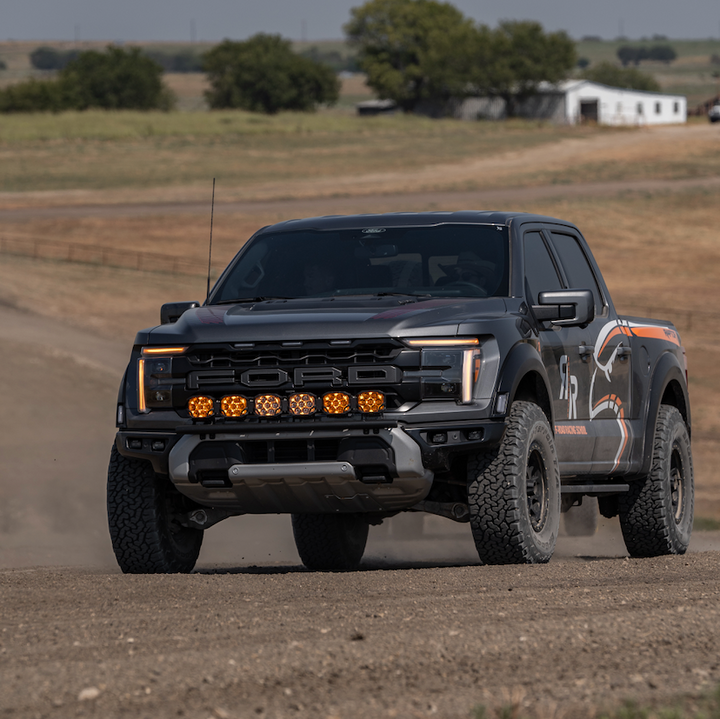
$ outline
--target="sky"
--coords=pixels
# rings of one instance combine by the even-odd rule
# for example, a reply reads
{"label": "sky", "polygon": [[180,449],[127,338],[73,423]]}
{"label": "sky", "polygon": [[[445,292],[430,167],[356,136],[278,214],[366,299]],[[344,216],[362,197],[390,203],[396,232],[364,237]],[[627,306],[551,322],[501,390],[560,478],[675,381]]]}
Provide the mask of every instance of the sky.
{"label": "sky", "polygon": [[[0,5],[0,40],[97,40],[120,41],[218,41],[225,38],[244,39],[258,32],[276,33],[293,40],[339,39],[343,37],[342,26],[349,18],[350,8],[362,4],[360,0],[1,0]],[[610,40],[621,35],[634,39],[661,34],[673,39],[720,37],[720,3],[715,0],[456,0],[453,4],[469,17],[494,27],[500,19],[531,19],[540,21],[547,31],[564,30],[577,40],[585,35],[596,35]]]}

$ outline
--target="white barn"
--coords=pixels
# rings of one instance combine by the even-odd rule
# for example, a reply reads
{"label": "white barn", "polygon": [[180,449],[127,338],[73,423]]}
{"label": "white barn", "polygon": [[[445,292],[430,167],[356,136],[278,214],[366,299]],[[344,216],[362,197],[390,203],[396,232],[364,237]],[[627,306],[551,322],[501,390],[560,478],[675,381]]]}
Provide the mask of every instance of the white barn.
{"label": "white barn", "polygon": [[557,90],[564,95],[564,114],[566,122],[572,124],[586,120],[591,120],[608,125],[648,125],[686,123],[687,119],[687,100],[685,96],[616,88],[585,80],[564,82]]}
{"label": "white barn", "polygon": [[[685,123],[687,119],[687,100],[685,96],[616,88],[587,80],[570,80],[556,86],[544,85],[537,94],[529,98],[519,106],[517,114],[522,117],[547,120],[564,124],[576,124],[585,120],[607,125],[648,125]],[[463,119],[501,119],[506,116],[505,103],[501,98],[466,98],[465,100],[441,107],[427,107],[419,110],[432,115],[450,114]]]}

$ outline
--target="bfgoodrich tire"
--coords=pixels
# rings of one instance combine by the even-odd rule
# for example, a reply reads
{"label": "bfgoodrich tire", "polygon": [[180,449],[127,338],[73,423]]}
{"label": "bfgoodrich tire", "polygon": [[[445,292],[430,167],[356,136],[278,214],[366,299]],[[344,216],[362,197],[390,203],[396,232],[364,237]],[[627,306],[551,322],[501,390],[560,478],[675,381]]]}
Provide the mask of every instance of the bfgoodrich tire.
{"label": "bfgoodrich tire", "polygon": [[559,473],[553,435],[546,417],[536,404],[519,401],[512,405],[501,444],[496,451],[476,455],[468,460],[468,496],[471,530],[480,559],[487,564],[530,564],[547,562],[552,556],[559,531],[561,503]]}
{"label": "bfgoodrich tire", "polygon": [[319,571],[347,571],[356,569],[359,565],[365,549],[369,528],[368,522],[360,515],[350,514],[292,514],[292,527],[296,546],[302,562],[309,569]]}
{"label": "bfgoodrich tire", "polygon": [[654,436],[652,461],[650,473],[641,480],[631,482],[629,493],[619,496],[619,516],[623,535],[628,552],[632,557],[648,557],[677,554],[684,554],[688,547],[692,530],[694,505],[694,487],[692,459],[689,435],[684,420],[676,408],[662,404],[658,414]]}
{"label": "bfgoodrich tire", "polygon": [[139,574],[162,573],[186,573],[192,570],[197,560],[203,539],[203,531],[181,526],[176,520],[177,515],[191,510],[194,505],[176,490],[169,479],[157,476],[148,462],[122,456],[113,445],[109,466],[107,490],[107,506],[109,526],[113,549],[119,565],[124,573]]}

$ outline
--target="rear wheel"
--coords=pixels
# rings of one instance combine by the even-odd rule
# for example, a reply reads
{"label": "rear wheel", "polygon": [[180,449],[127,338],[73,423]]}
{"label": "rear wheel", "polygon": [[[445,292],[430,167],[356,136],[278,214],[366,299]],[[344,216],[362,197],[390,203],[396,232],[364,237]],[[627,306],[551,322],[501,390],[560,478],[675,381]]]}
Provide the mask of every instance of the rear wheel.
{"label": "rear wheel", "polygon": [[501,444],[497,450],[476,455],[468,460],[468,496],[471,530],[480,559],[486,564],[541,563],[549,561],[553,553],[559,530],[561,503],[559,473],[553,436],[548,421],[541,409],[533,403],[519,401],[512,405]]}
{"label": "rear wheel", "polygon": [[191,510],[195,505],[176,490],[169,478],[156,475],[150,463],[139,459],[125,457],[113,446],[108,470],[107,499],[108,520],[113,549],[119,565],[124,573],[140,574],[153,573],[186,573],[192,570],[197,560],[203,539],[203,531],[181,526],[177,520],[178,516]]}
{"label": "rear wheel", "polygon": [[361,515],[349,514],[292,514],[292,527],[296,546],[302,562],[309,569],[319,571],[345,571],[357,569],[364,553],[368,535],[369,524]]}
{"label": "rear wheel", "polygon": [[568,536],[578,537],[581,536],[594,536],[597,530],[599,518],[598,503],[597,498],[585,496],[582,500],[581,504],[570,508],[563,514],[563,522],[565,531]]}
{"label": "rear wheel", "polygon": [[677,409],[663,404],[659,410],[654,437],[652,462],[650,473],[642,479],[631,483],[629,492],[619,497],[619,517],[626,546],[630,555],[634,557],[648,557],[675,554],[684,554],[688,547],[693,524],[694,494],[693,468],[690,441],[685,422]]}

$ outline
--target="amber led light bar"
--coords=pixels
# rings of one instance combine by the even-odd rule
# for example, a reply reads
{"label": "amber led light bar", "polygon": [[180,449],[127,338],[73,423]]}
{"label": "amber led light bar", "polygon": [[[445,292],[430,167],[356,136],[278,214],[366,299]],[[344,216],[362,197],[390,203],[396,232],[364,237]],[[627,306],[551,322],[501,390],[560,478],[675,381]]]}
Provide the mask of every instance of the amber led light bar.
{"label": "amber led light bar", "polygon": [[438,339],[432,338],[426,339],[410,339],[405,341],[409,346],[421,348],[422,347],[460,347],[479,346],[479,338],[442,338]]}
{"label": "amber led light bar", "polygon": [[186,351],[187,347],[144,347],[141,352],[145,356],[150,356],[169,355],[180,354]]}
{"label": "amber led light bar", "polygon": [[[271,394],[259,395],[252,400],[239,395],[226,395],[220,401],[220,412],[224,417],[237,418],[251,414],[262,417],[274,417],[284,412],[297,416],[310,416],[321,410],[327,414],[340,415],[353,411],[353,396],[344,392],[329,392],[319,398],[309,393],[299,393],[289,396],[286,401],[286,409],[283,409],[284,401],[279,395]],[[369,390],[358,393],[356,400],[356,409],[365,414],[373,414],[386,410],[386,400],[384,392]],[[193,418],[204,419],[215,415],[215,400],[206,396],[197,396],[188,400],[188,411]]]}

